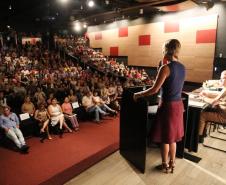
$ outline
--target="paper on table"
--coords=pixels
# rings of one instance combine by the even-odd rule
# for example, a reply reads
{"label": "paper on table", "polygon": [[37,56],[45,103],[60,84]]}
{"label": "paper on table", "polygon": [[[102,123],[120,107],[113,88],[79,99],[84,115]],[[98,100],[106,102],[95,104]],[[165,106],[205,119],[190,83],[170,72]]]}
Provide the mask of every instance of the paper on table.
{"label": "paper on table", "polygon": [[79,107],[79,106],[78,102],[76,102],[72,103],[73,110],[74,109],[75,109]]}
{"label": "paper on table", "polygon": [[189,106],[195,107],[202,108],[203,108],[206,103],[204,102],[199,101],[189,100],[189,104],[188,102]]}
{"label": "paper on table", "polygon": [[27,113],[23,113],[25,114],[20,114],[19,116],[21,121],[26,120],[30,118],[30,115]]}
{"label": "paper on table", "polygon": [[148,106],[148,113],[151,114],[156,114],[157,113],[158,105],[154,105],[152,106]]}

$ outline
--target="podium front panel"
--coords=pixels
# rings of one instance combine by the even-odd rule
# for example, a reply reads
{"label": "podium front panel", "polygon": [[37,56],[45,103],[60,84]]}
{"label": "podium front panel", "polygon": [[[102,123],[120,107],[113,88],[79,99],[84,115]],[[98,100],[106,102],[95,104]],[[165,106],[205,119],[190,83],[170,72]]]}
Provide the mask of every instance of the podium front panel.
{"label": "podium front panel", "polygon": [[129,88],[124,90],[121,104],[120,125],[120,151],[121,155],[127,159],[130,162],[139,170],[143,173],[145,171],[146,153],[147,121],[147,111],[148,107],[147,102],[145,99],[140,99],[136,102],[134,102],[133,98],[133,94],[136,92],[143,90],[140,86],[139,88]]}

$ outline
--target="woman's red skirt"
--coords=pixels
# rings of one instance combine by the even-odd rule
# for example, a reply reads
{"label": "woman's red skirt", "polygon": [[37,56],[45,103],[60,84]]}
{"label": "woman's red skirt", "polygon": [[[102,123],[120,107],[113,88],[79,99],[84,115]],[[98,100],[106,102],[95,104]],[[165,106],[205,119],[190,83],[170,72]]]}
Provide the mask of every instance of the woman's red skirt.
{"label": "woman's red skirt", "polygon": [[156,121],[153,126],[152,128],[151,137],[152,142],[169,144],[180,141],[184,135],[184,129],[183,118],[184,108],[183,103],[181,100],[179,101],[165,102],[161,102],[158,109],[157,114]]}

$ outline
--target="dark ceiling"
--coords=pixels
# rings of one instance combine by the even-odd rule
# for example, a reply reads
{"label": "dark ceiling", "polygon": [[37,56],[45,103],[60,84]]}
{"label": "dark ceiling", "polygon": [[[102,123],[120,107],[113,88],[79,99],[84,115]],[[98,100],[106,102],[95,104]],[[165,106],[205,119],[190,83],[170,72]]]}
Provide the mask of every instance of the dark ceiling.
{"label": "dark ceiling", "polygon": [[102,23],[111,19],[116,19],[121,16],[134,16],[139,15],[139,10],[141,7],[144,11],[144,15],[157,11],[158,10],[154,7],[159,5],[174,4],[179,2],[183,2],[183,0],[136,0],[108,0],[109,5],[106,0],[95,0],[96,7],[90,8],[86,5],[88,0],[70,0],[65,4],[61,3],[60,0],[1,0],[0,5],[0,31],[4,30],[8,25],[17,30],[21,30],[31,28],[34,30],[38,30],[52,26],[56,28],[60,28],[67,27],[69,23],[75,20],[80,20],[87,21],[88,24],[97,24]]}

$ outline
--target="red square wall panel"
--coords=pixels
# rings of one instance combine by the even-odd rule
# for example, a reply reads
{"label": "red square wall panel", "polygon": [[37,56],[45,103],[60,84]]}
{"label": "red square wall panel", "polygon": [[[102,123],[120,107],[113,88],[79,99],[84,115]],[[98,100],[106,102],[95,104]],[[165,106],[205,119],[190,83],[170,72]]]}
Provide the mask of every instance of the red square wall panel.
{"label": "red square wall panel", "polygon": [[118,56],[119,48],[117,47],[110,47],[110,56]]}
{"label": "red square wall panel", "polygon": [[208,30],[198,30],[196,33],[196,42],[197,44],[204,43],[215,43],[216,41],[216,29],[210,29]]}
{"label": "red square wall panel", "polygon": [[169,11],[173,11],[171,12],[178,11],[180,10],[180,7],[177,3],[176,5],[166,6],[166,10]]}
{"label": "red square wall panel", "polygon": [[119,31],[118,36],[121,37],[128,37],[128,27],[124,27],[126,28],[119,28]]}
{"label": "red square wall panel", "polygon": [[164,32],[167,33],[175,32],[179,32],[179,23],[177,22],[165,22],[164,27]]}
{"label": "red square wall panel", "polygon": [[151,43],[151,35],[140,35],[139,38],[139,46],[141,46],[150,45]]}
{"label": "red square wall panel", "polygon": [[102,33],[100,32],[101,33],[96,33],[95,36],[95,40],[101,40],[102,38]]}

